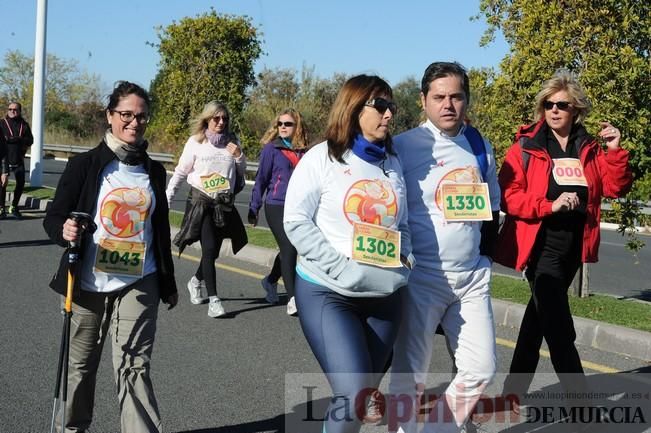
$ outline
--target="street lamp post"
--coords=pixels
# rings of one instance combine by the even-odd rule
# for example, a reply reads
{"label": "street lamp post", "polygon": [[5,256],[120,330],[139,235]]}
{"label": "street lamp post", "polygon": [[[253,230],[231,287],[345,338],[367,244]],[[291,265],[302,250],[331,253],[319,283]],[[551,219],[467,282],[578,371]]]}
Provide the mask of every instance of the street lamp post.
{"label": "street lamp post", "polygon": [[36,30],[34,62],[34,74],[32,114],[32,129],[34,138],[34,142],[32,146],[30,162],[30,185],[38,187],[42,186],[42,165],[41,161],[42,157],[44,122],[44,107],[46,64],[46,37],[47,15],[47,0],[37,0]]}

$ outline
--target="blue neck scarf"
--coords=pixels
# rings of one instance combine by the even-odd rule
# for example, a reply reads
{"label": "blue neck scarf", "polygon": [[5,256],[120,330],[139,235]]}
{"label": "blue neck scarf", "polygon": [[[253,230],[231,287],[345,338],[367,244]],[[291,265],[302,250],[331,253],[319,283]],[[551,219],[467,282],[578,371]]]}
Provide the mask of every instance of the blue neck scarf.
{"label": "blue neck scarf", "polygon": [[358,134],[353,141],[352,152],[360,158],[370,163],[376,163],[386,159],[386,150],[383,142],[375,143],[368,141],[362,134]]}
{"label": "blue neck scarf", "polygon": [[279,137],[281,140],[284,146],[291,149],[292,147],[292,145],[291,140],[285,139],[287,138]]}

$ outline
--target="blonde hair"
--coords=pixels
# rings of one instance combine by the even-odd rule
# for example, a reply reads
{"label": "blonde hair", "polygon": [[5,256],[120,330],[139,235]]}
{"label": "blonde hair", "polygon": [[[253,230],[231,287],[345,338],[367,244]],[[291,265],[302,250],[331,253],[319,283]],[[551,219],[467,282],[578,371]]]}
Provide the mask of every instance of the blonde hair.
{"label": "blonde hair", "polygon": [[[392,90],[388,83],[378,76],[358,75],[349,79],[340,90],[330,111],[325,134],[328,144],[329,156],[340,162],[344,162],[343,155],[351,146],[356,135],[362,131],[359,123],[359,116],[366,102],[378,95],[386,95],[390,98],[393,98]],[[387,133],[384,143],[388,153],[393,154],[391,135]]]}
{"label": "blonde hair", "polygon": [[535,106],[534,119],[537,122],[544,117],[545,110],[543,106],[544,102],[552,95],[560,91],[567,92],[571,105],[576,111],[574,123],[578,124],[582,124],[591,109],[591,105],[581,85],[572,73],[567,70],[561,69],[556,72],[552,77],[544,83],[542,88],[535,98]]}
{"label": "blonde hair", "polygon": [[220,113],[227,118],[225,128],[223,134],[230,134],[230,114],[226,105],[218,101],[214,100],[207,103],[200,114],[191,121],[191,135],[195,137],[200,144],[206,139],[205,130],[207,129],[209,121],[214,117]]}
{"label": "blonde hair", "polygon": [[294,133],[291,140],[293,149],[302,149],[306,147],[308,143],[307,138],[307,134],[303,126],[302,117],[298,111],[292,108],[287,108],[283,110],[275,117],[270,126],[261,139],[261,144],[265,144],[271,142],[279,136],[277,124],[281,116],[288,115],[292,117],[295,123],[294,129]]}

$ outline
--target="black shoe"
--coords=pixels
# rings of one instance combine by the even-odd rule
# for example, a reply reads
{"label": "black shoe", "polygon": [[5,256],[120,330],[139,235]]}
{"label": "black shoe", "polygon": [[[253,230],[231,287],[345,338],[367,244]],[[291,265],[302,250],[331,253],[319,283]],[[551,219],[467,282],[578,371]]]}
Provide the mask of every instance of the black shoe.
{"label": "black shoe", "polygon": [[7,215],[7,213],[4,207],[0,209],[0,220],[2,220],[6,219]]}
{"label": "black shoe", "polygon": [[17,219],[21,219],[22,218],[22,214],[19,211],[17,206],[12,206],[10,212],[13,217]]}

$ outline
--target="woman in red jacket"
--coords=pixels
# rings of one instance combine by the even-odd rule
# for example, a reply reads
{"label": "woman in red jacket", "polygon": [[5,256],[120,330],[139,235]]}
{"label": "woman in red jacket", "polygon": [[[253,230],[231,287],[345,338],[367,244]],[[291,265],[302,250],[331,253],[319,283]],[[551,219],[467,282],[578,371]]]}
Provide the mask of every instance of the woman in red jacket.
{"label": "woman in red jacket", "polygon": [[[565,391],[580,390],[585,386],[582,365],[574,343],[576,335],[568,301],[567,291],[581,263],[596,262],[600,235],[600,209],[602,197],[621,197],[629,191],[632,181],[627,152],[620,147],[620,130],[603,121],[597,138],[590,136],[582,124],[591,107],[580,85],[569,72],[561,71],[548,80],[536,97],[535,124],[520,127],[514,143],[508,151],[499,174],[502,197],[501,208],[507,215],[500,237],[495,260],[503,265],[520,270],[526,269],[526,277],[531,288],[531,297],[525,312],[504,391],[520,396],[527,391],[536,369],[543,336],[548,344],[552,363]],[[599,143],[605,141],[605,150]]]}

